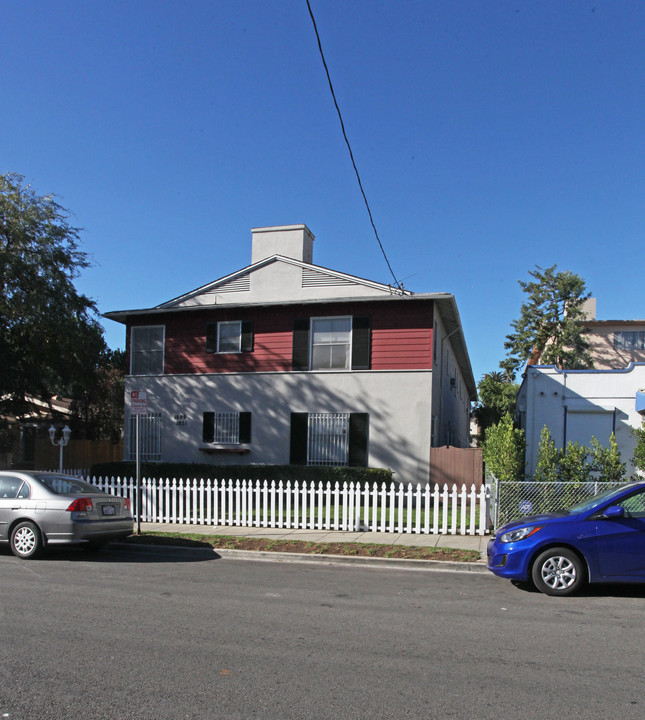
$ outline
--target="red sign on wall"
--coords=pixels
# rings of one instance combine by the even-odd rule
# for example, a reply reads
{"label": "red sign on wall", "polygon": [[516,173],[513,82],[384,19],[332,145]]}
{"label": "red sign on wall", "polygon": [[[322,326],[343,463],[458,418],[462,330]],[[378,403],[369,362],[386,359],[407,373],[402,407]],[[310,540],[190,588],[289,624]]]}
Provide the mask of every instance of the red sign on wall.
{"label": "red sign on wall", "polygon": [[130,396],[130,415],[145,415],[148,413],[147,398],[147,391],[131,391]]}

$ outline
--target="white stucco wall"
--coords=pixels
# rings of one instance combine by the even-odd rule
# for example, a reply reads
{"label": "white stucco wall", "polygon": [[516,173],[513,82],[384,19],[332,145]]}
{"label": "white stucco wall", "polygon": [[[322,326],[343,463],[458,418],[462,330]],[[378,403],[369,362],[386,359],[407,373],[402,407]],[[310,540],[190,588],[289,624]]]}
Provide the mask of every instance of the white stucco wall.
{"label": "white stucco wall", "polygon": [[[369,467],[390,467],[399,481],[426,483],[429,477],[432,387],[432,371],[395,371],[279,373],[240,373],[135,377],[126,377],[126,431],[128,427],[130,391],[147,391],[148,411],[162,413],[162,460],[172,462],[211,462],[215,464],[288,464],[290,452],[290,412],[369,412]],[[252,432],[251,453],[244,455],[209,455],[201,452],[203,411],[229,411],[252,412]],[[181,416],[181,424],[177,424],[174,416]]]}
{"label": "white stucco wall", "polygon": [[445,329],[438,313],[435,313],[434,326],[433,361],[433,391],[435,400],[433,409],[436,427],[434,442],[435,446],[451,445],[457,447],[470,447],[470,400],[464,377],[454,352],[450,335]]}
{"label": "white stucco wall", "polygon": [[559,371],[551,366],[529,367],[518,395],[517,405],[526,434],[527,448],[527,473],[532,476],[536,466],[540,434],[545,425],[549,428],[557,446],[563,448],[570,439],[589,446],[592,434],[605,445],[612,428],[629,476],[634,472],[631,461],[635,444],[630,428],[640,427],[643,418],[636,412],[636,392],[645,385],[645,364],[634,364],[623,370],[609,370]]}

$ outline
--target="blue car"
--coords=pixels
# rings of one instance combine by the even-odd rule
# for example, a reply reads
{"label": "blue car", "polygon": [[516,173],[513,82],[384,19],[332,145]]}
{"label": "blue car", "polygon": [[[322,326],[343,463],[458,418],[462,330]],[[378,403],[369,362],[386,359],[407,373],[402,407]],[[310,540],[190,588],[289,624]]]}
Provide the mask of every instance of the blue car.
{"label": "blue car", "polygon": [[497,576],[516,581],[532,582],[543,593],[554,596],[570,595],[580,589],[585,583],[622,582],[645,582],[645,482],[636,482],[600,494],[560,512],[517,519],[499,528],[487,545],[487,567]]}

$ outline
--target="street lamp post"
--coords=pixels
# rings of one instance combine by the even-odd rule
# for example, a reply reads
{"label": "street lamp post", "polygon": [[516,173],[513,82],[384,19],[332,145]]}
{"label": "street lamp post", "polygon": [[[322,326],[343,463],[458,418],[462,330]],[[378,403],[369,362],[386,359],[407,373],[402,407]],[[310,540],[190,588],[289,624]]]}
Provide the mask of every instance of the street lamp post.
{"label": "street lamp post", "polygon": [[70,429],[67,425],[63,428],[61,437],[56,441],[56,428],[52,425],[48,430],[51,442],[55,446],[59,446],[60,450],[59,455],[59,472],[63,472],[63,448],[68,444],[71,433]]}

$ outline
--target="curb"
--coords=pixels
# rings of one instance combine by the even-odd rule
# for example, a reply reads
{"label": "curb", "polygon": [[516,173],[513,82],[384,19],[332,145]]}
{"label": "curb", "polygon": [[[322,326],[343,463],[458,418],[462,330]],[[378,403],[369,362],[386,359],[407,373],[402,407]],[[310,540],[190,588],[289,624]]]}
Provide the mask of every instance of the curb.
{"label": "curb", "polygon": [[177,551],[210,554],[223,558],[270,562],[334,565],[352,565],[358,567],[372,567],[384,569],[399,569],[426,572],[430,571],[484,574],[488,572],[485,562],[465,562],[430,560],[318,554],[242,550],[219,548],[206,548],[136,543],[113,543],[114,547],[126,548],[137,551],[150,552]]}
{"label": "curb", "polygon": [[436,571],[470,573],[488,573],[485,562],[463,562],[375,557],[316,554],[287,553],[213,548],[215,553],[223,557],[261,561],[267,561],[289,563],[304,563],[334,565],[348,565],[400,569],[419,571]]}

